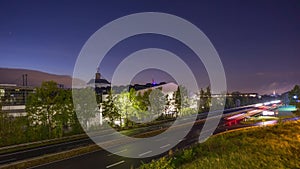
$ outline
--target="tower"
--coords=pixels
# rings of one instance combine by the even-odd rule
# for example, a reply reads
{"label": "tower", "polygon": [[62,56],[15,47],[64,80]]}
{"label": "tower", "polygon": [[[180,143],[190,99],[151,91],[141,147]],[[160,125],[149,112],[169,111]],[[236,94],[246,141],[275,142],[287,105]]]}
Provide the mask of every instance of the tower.
{"label": "tower", "polygon": [[98,66],[97,71],[95,75],[95,79],[98,80],[96,79],[101,79],[101,75],[99,71],[99,67]]}

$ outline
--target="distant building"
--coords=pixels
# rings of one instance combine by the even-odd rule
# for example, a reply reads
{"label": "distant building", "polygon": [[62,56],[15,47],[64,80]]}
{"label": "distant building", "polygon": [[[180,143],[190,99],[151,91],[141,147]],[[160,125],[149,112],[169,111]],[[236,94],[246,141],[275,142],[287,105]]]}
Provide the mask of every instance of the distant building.
{"label": "distant building", "polygon": [[165,95],[167,95],[168,93],[169,97],[173,97],[174,92],[176,92],[178,88],[178,85],[172,82],[171,83],[167,83],[163,82],[163,83],[158,84],[160,85],[156,85],[151,87],[145,88],[141,90],[137,90],[137,93],[141,93],[142,94],[148,90],[153,89],[151,90],[155,89],[159,89],[161,88],[162,93]]}
{"label": "distant building", "polygon": [[259,98],[259,94],[257,93],[244,93],[234,92],[232,93],[227,95],[227,97],[244,97],[255,98]]}
{"label": "distant building", "polygon": [[281,99],[283,103],[283,104],[288,105],[290,104],[289,93],[290,92],[286,92],[282,94],[281,95]]}
{"label": "distant building", "polygon": [[94,88],[97,95],[103,100],[105,100],[106,96],[110,90],[111,88],[111,83],[107,80],[102,78],[100,73],[98,70],[97,73],[95,75],[95,79],[92,79],[86,84],[90,87]]}
{"label": "distant building", "polygon": [[8,113],[8,115],[13,116],[22,116],[26,115],[25,108],[26,101],[27,97],[29,94],[34,92],[34,88],[33,87],[25,86],[18,86],[15,84],[0,84],[0,104],[2,105],[2,109],[1,112]]}
{"label": "distant building", "polygon": [[141,84],[137,84],[131,85],[130,84],[129,89],[133,88],[134,89],[137,91],[151,88],[164,85],[167,83],[165,82],[157,83],[153,80],[152,79],[152,83]]}
{"label": "distant building", "polygon": [[103,79],[102,80],[101,75],[98,71],[95,75],[95,79],[91,79],[88,83],[89,86],[97,88],[98,88],[108,87],[112,84],[105,79]]}

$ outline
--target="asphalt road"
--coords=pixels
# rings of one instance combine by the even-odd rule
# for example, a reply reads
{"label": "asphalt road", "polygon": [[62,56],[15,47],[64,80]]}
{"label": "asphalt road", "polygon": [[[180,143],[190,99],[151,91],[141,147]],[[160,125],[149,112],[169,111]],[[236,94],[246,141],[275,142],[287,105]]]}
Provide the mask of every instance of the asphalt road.
{"label": "asphalt road", "polygon": [[[126,158],[115,155],[108,152],[104,150],[100,150],[82,155],[73,158],[44,165],[35,168],[93,168],[93,166],[96,168],[127,168],[139,166],[143,162],[148,162],[166,154],[163,154],[149,158],[143,158],[143,156],[151,155],[152,150],[139,150],[141,153],[138,159]],[[55,153],[80,147],[88,145],[94,144],[92,140],[88,138],[78,140],[51,145],[14,152],[6,154],[0,154],[0,164],[6,164],[17,161],[31,158],[48,154]],[[173,142],[174,141],[180,142],[172,149],[182,148],[194,143],[198,142],[199,134],[202,128],[206,118],[208,114],[202,114],[197,117],[200,119],[200,123],[194,126],[184,140],[172,140],[172,135],[169,135],[167,139],[157,140],[160,149],[169,149],[170,144],[167,142],[169,141]],[[173,122],[164,123],[164,124],[141,128],[131,130],[132,134],[142,133],[144,132],[156,130],[161,128],[170,126]],[[236,108],[238,109],[228,110],[224,111],[224,114],[232,114],[243,110],[249,108],[249,107]],[[218,133],[228,129],[229,128],[224,126],[222,119],[219,125],[215,132]],[[125,150],[126,144],[120,146],[116,148],[115,152],[127,151],[129,150]],[[109,136],[110,131],[105,132],[107,133],[102,133],[100,137]],[[184,119],[180,122],[183,124],[186,123]],[[234,126],[237,127],[244,127],[242,126]]]}
{"label": "asphalt road", "polygon": [[[95,169],[103,169],[107,168],[120,169],[126,169],[135,168],[139,167],[142,163],[147,163],[154,159],[157,159],[167,154],[171,144],[169,142],[175,141],[170,136],[169,138],[156,140],[162,146],[156,147],[167,151],[162,154],[155,156],[147,158],[142,157],[146,155],[150,155],[154,151],[148,147],[144,147],[144,149],[140,151],[139,158],[127,158],[116,155],[111,153],[104,150],[100,150],[64,160],[38,166],[32,168],[39,169],[80,169],[84,168]],[[204,123],[200,123],[202,124],[195,125],[189,133],[185,138],[177,141],[180,142],[177,146],[172,148],[173,151],[177,149],[181,149],[195,143],[199,142],[199,134],[202,128]],[[221,121],[218,127],[215,131],[214,134],[222,132],[227,130],[245,127],[250,125],[237,125],[229,127],[224,125],[224,121]],[[116,148],[116,152],[129,151],[131,150],[126,149],[126,146],[121,146],[121,148]],[[139,144],[137,143],[130,143],[133,144]]]}
{"label": "asphalt road", "polygon": [[[94,142],[89,138],[84,138],[76,140],[67,142],[66,142],[49,145],[39,147],[35,148],[31,148],[15,152],[0,154],[0,168],[2,164],[7,164],[13,162],[27,159],[44,155],[54,153],[60,152],[72,149],[89,145],[94,144]],[[151,131],[159,129],[162,127],[167,127],[173,122],[168,122],[170,123],[164,123],[164,124],[147,127],[140,128],[136,129],[133,129],[129,131],[123,131],[125,132],[123,133],[128,132],[132,133],[128,135],[133,135],[138,133],[142,133],[146,131]],[[95,137],[102,137],[109,136],[112,130],[109,130],[96,134]]]}

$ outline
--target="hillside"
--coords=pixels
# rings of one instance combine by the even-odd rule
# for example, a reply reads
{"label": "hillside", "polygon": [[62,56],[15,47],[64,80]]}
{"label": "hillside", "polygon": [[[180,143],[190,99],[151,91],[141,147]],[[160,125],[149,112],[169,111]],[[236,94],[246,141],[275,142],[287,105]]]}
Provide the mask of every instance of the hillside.
{"label": "hillside", "polygon": [[[47,81],[52,80],[60,84],[62,84],[67,88],[71,88],[72,84],[72,77],[67,75],[61,75],[51,74],[39,71],[33,70],[24,69],[6,68],[0,68],[0,84],[13,84],[22,85],[22,76],[23,74],[27,74],[28,84],[28,86],[34,86],[32,87],[40,86],[43,81]],[[81,85],[85,83],[81,80],[76,79],[76,83],[77,85]]]}

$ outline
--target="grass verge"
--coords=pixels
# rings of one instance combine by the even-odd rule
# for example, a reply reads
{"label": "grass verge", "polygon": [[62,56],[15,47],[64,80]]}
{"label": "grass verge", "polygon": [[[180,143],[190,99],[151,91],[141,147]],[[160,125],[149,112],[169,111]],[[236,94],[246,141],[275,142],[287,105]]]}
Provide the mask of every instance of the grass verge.
{"label": "grass verge", "polygon": [[290,122],[272,126],[251,128],[226,133],[213,136],[203,143],[194,145],[190,148],[172,153],[171,151],[168,156],[155,160],[150,163],[144,164],[139,168],[144,169],[150,169],[154,168],[159,169],[174,169],[180,168],[184,169],[195,168],[249,168],[300,168],[300,121]]}

